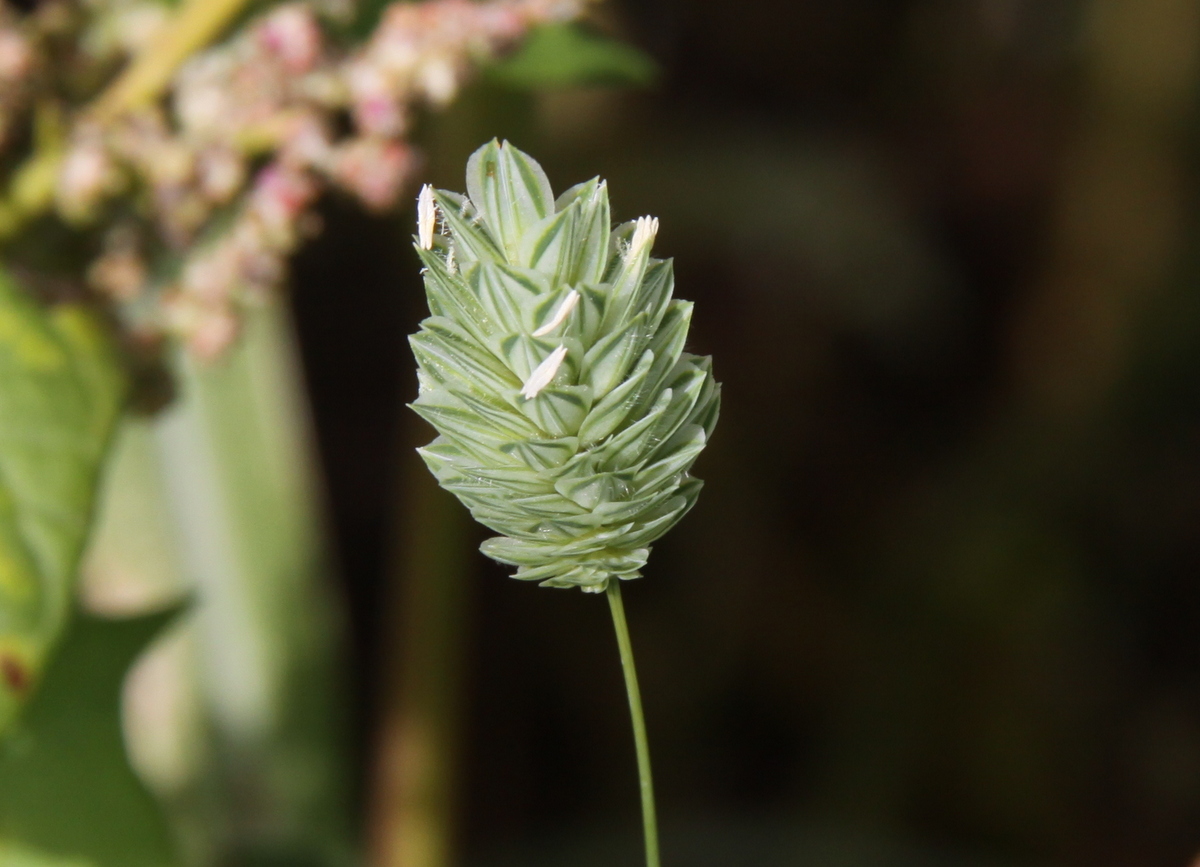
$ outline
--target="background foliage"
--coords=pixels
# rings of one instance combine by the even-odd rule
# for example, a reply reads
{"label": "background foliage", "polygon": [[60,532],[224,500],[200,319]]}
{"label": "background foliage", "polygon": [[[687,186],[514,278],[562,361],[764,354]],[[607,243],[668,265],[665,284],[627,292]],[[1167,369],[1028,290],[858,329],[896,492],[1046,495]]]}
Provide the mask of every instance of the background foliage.
{"label": "background foliage", "polygon": [[[1194,0],[869,0],[732,3],[612,0],[583,27],[555,26],[482,74],[446,112],[415,110],[411,132],[426,158],[408,177],[459,190],[467,154],[496,135],[536,155],[558,187],[597,174],[611,181],[615,218],[661,217],[656,249],[675,258],[679,295],[697,302],[689,351],[713,356],[726,393],[721,427],[697,468],[707,492],[627,592],[656,764],[667,861],[676,865],[1185,864],[1200,851],[1200,533],[1200,318],[1196,180],[1200,5]],[[145,818],[156,800],[190,863],[347,863],[366,839],[374,863],[386,864],[394,815],[420,818],[400,835],[423,846],[424,865],[609,864],[636,859],[638,835],[633,756],[607,612],[595,599],[518,585],[474,551],[482,536],[427,476],[414,451],[431,432],[400,409],[416,393],[405,341],[424,314],[409,214],[371,217],[337,191],[319,202],[326,234],[295,254],[289,309],[269,305],[247,319],[243,342],[215,365],[168,359],[178,398],[165,413],[122,424],[83,586],[87,606],[152,610],[191,587],[196,602],[126,685],[126,734],[140,783],[119,754],[115,692],[122,670],[163,620],[79,621],[0,760],[0,864],[152,863],[163,857],[163,825],[149,818],[115,856],[97,809],[122,803]],[[54,338],[56,325],[22,300],[2,296],[20,326],[0,334],[1,412],[32,372],[11,359],[24,334]],[[99,250],[46,219],[29,223],[21,265],[75,268]],[[88,435],[83,469],[91,471],[105,409],[54,405],[44,414]],[[102,800],[54,795],[49,788],[95,771]],[[92,755],[62,771],[73,752],[38,746],[52,736]],[[65,830],[41,797],[80,811]],[[77,522],[91,509],[79,492],[61,498]],[[288,314],[294,315],[304,383],[297,382]],[[28,461],[38,490],[54,490],[38,474],[59,464]],[[342,627],[351,647],[343,669],[334,648]],[[62,670],[79,682],[65,694],[54,685]],[[418,783],[390,788],[397,766]],[[20,522],[0,514],[7,545]],[[70,560],[79,528],[56,548]]]}
{"label": "background foliage", "polygon": [[[521,95],[486,82],[422,129],[432,183],[458,189],[464,159],[482,139],[501,134],[540,159],[556,185],[600,173],[611,181],[616,219],[652,212],[663,219],[657,247],[676,259],[680,295],[698,302],[689,351],[713,355],[726,392],[722,426],[698,467],[706,494],[626,595],[644,683],[668,853],[680,864],[935,863],[1185,864],[1200,848],[1200,702],[1197,690],[1197,342],[1194,184],[1197,8],[1192,2],[895,2],[699,3],[614,4],[609,15],[662,69],[656,86],[644,92],[580,89]],[[480,557],[470,560],[465,751],[458,774],[465,864],[604,863],[637,856],[633,771],[605,611],[585,598],[516,587]],[[388,566],[412,548],[392,522],[389,497],[426,504],[411,449],[429,438],[384,396],[413,396],[408,357],[396,339],[420,317],[420,292],[406,254],[364,255],[391,245],[390,227],[354,221],[331,203],[333,234],[304,253],[294,296],[360,659],[370,673],[391,638],[378,601],[389,598]],[[367,721],[388,699],[368,692],[360,706]],[[394,473],[364,469],[363,454],[377,455]]]}

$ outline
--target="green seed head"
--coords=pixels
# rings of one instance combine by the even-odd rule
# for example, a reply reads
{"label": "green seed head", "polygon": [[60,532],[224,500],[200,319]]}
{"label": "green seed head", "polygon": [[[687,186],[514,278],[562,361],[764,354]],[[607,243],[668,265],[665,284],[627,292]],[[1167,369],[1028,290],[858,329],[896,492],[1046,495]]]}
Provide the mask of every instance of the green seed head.
{"label": "green seed head", "polygon": [[672,263],[649,256],[659,222],[649,217],[611,228],[606,184],[597,178],[574,186],[555,199],[541,166],[510,144],[493,141],[474,153],[467,164],[467,196],[424,188],[418,201],[418,247],[431,315],[410,340],[418,365],[419,395],[412,407],[441,434],[419,452],[442,486],[460,498],[477,520],[502,535],[482,544],[485,555],[517,568],[517,578],[600,593],[611,578],[638,578],[653,543],[693,506],[702,483],[687,472],[710,437],[717,418],[720,390],[711,373],[711,360],[683,352],[692,310],[691,303],[673,299]]}

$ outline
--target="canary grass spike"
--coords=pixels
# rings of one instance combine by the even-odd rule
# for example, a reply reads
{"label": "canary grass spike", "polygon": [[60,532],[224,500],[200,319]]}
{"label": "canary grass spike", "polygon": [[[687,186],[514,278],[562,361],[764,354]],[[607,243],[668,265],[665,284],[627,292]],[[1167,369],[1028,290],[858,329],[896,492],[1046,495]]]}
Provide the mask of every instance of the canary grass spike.
{"label": "canary grass spike", "polygon": [[701,483],[688,472],[710,436],[718,414],[719,392],[708,359],[683,352],[693,305],[673,298],[672,262],[650,257],[659,222],[650,216],[612,228],[605,182],[595,179],[576,185],[555,199],[541,166],[513,146],[494,141],[479,149],[467,162],[467,196],[425,187],[419,197],[417,251],[422,260],[430,314],[410,340],[418,363],[419,395],[413,406],[440,434],[419,452],[442,486],[456,495],[480,522],[500,534],[482,544],[485,555],[517,568],[515,577],[553,586],[603,592],[612,580],[638,578],[654,543],[694,505]]}

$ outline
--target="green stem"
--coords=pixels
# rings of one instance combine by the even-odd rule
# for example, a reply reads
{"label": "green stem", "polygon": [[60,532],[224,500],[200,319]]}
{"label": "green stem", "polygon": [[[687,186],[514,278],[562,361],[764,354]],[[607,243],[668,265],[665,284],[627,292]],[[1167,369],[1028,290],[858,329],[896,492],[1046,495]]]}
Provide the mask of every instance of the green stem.
{"label": "green stem", "polygon": [[167,89],[175,72],[195,52],[205,47],[222,33],[250,0],[186,0],[161,36],[135,58],[116,80],[104,91],[88,111],[91,119],[106,122],[129,110],[139,108],[156,100]]}
{"label": "green stem", "polygon": [[607,593],[617,638],[632,720],[639,777],[646,858],[646,867],[659,867],[659,844],[648,741],[634,659],[620,588],[620,580],[614,577],[609,579]]}

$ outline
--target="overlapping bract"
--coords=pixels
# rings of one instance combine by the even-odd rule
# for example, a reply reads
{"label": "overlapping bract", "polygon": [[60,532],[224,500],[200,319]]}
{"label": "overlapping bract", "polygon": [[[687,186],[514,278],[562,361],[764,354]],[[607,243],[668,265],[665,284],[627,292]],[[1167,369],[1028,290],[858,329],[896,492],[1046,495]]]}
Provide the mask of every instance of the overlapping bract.
{"label": "overlapping bract", "polygon": [[480,522],[503,535],[486,541],[481,550],[496,561],[517,566],[517,578],[600,593],[611,578],[637,578],[653,543],[693,506],[702,483],[687,473],[711,434],[718,415],[719,391],[708,359],[682,352],[692,314],[692,303],[673,299],[672,262],[649,257],[657,221],[646,218],[611,229],[606,184],[597,178],[572,187],[555,200],[541,166],[513,146],[493,141],[477,151],[467,163],[467,197],[444,191],[435,193],[439,233],[430,235],[430,208],[418,246],[431,314],[410,341],[419,366],[420,393],[413,406],[441,435],[419,452],[442,485],[457,496]]}

